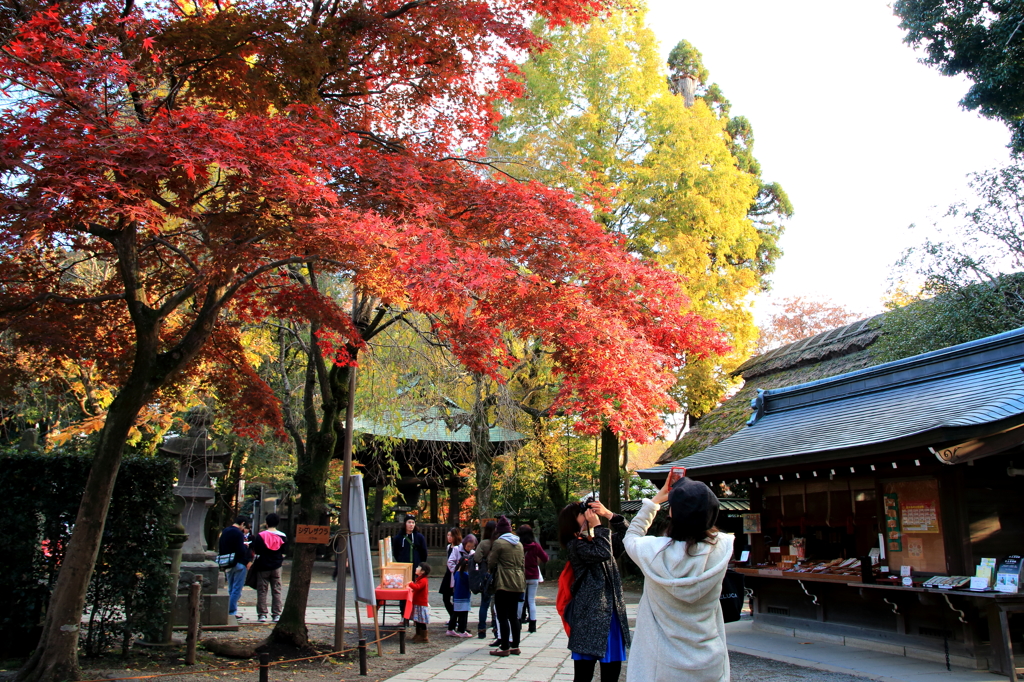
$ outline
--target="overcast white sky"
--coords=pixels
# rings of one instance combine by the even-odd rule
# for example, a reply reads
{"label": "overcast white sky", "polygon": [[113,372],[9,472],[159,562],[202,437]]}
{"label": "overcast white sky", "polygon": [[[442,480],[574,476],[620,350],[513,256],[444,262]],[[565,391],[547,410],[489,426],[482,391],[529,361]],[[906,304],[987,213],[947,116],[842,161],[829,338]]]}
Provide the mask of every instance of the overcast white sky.
{"label": "overcast white sky", "polygon": [[902,42],[903,34],[886,1],[872,0],[839,3],[804,0],[650,0],[649,20],[666,54],[681,38],[691,41],[702,53],[706,67],[732,103],[732,114],[748,116],[755,132],[755,152],[766,179],[780,181],[797,209],[782,242],[785,252],[774,277],[773,297],[808,295],[828,298],[865,313],[879,312],[891,265],[905,247],[920,240],[921,235],[907,229],[912,222],[926,228],[954,198],[965,196],[966,174],[1008,163],[1008,133],[1003,125],[962,110],[957,103],[968,87],[968,81],[941,76],[936,70],[918,62],[919,55]]}

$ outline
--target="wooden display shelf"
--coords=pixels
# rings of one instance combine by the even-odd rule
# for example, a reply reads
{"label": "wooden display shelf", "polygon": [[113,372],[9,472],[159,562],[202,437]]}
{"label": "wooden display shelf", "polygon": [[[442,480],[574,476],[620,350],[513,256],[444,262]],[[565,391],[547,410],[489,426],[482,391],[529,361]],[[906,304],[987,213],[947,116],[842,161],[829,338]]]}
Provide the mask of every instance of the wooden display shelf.
{"label": "wooden display shelf", "polygon": [[782,571],[775,569],[737,568],[736,571],[746,576],[790,580],[797,580],[809,582],[840,583],[860,583],[862,579],[860,575],[844,575],[803,572]]}

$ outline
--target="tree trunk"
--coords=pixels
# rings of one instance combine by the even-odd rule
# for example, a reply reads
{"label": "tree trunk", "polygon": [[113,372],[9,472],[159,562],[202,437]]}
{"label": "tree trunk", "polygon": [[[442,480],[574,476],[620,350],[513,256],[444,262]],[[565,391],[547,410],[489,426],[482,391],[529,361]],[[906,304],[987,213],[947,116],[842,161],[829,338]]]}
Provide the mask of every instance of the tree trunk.
{"label": "tree trunk", "polygon": [[611,511],[617,514],[621,512],[620,494],[619,442],[617,436],[605,426],[601,433],[600,458],[600,483],[599,487],[600,501]]}
{"label": "tree trunk", "polygon": [[474,376],[475,388],[475,395],[470,432],[471,447],[476,469],[476,497],[479,519],[487,519],[492,517],[493,466],[493,452],[489,438],[489,426],[487,416],[487,408],[483,394],[484,376],[478,374]]}
{"label": "tree trunk", "polygon": [[[329,372],[329,381],[332,395],[324,399],[319,430],[304,449],[295,474],[296,491],[301,498],[301,509],[298,520],[299,524],[325,525],[328,521],[325,487],[329,476],[329,466],[338,445],[340,427],[338,418],[348,403],[348,366],[333,365]],[[272,642],[303,648],[308,646],[309,640],[305,617],[317,547],[312,544],[295,544],[288,592],[279,621],[269,637]],[[350,349],[354,358],[355,349]],[[343,578],[339,571],[339,582]]]}
{"label": "tree trunk", "polygon": [[[555,509],[556,513],[560,512],[567,504],[565,492],[559,480],[561,472],[555,462],[549,447],[550,440],[547,436],[547,427],[543,418],[535,415],[531,415],[534,438],[543,467],[546,488],[549,498]],[[568,466],[567,460],[564,466]]]}
{"label": "tree trunk", "polygon": [[621,470],[621,475],[623,484],[621,487],[623,499],[626,501],[630,500],[630,487],[631,475],[628,469],[629,459],[629,440],[623,440],[622,445]]}
{"label": "tree trunk", "polygon": [[40,640],[33,654],[17,674],[18,682],[43,682],[81,679],[77,656],[80,624],[85,605],[86,596],[101,542],[109,505],[128,434],[139,412],[151,394],[147,387],[148,383],[142,371],[134,372],[110,406],[87,480],[71,537],[49,603]]}

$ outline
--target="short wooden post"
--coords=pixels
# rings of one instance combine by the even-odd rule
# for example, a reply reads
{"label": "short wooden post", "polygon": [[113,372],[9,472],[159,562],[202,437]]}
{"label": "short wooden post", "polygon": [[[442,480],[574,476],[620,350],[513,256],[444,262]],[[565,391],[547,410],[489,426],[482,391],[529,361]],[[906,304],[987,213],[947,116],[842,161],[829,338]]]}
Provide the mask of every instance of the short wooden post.
{"label": "short wooden post", "polygon": [[365,677],[368,673],[367,662],[367,646],[365,638],[359,639],[358,648],[360,675]]}
{"label": "short wooden post", "polygon": [[270,657],[269,653],[264,652],[259,654],[259,682],[269,682],[269,667]]}
{"label": "short wooden post", "polygon": [[186,656],[185,661],[187,665],[194,665],[196,662],[196,650],[199,633],[200,595],[202,587],[201,583],[197,581],[192,583],[190,586],[188,606],[188,623],[186,639]]}
{"label": "short wooden post", "polygon": [[398,631],[400,654],[406,654],[406,632],[404,629]]}

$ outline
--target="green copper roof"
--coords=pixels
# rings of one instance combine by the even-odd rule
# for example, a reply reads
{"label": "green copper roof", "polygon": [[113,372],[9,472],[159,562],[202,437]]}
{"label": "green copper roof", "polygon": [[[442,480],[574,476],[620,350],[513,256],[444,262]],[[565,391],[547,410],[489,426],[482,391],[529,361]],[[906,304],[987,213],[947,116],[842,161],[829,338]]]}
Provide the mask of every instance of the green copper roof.
{"label": "green copper roof", "polygon": [[[470,443],[469,413],[459,409],[442,410],[434,407],[415,413],[403,411],[375,420],[356,418],[355,423],[356,432],[378,436],[399,438],[407,440]],[[498,426],[489,429],[489,438],[491,442],[503,442],[524,440],[525,436],[515,431]]]}

